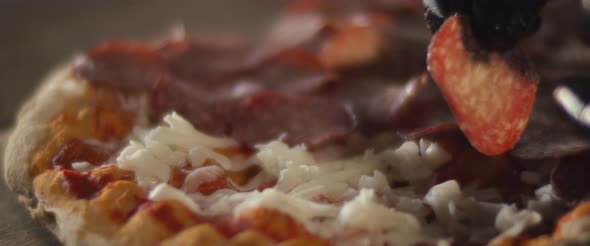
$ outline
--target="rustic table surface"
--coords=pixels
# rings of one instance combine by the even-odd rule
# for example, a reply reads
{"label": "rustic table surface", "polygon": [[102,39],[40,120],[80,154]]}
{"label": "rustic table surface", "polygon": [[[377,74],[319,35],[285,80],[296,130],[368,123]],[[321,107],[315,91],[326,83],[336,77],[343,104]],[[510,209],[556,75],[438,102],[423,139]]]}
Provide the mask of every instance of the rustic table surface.
{"label": "rustic table surface", "polygon": [[[283,1],[271,0],[251,0],[247,1],[225,0],[177,0],[169,1],[147,0],[138,1],[124,0],[81,1],[67,0],[41,1],[27,0],[0,0],[0,84],[3,88],[0,92],[0,127],[8,129],[13,121],[13,116],[18,107],[31,92],[39,80],[58,63],[67,59],[77,52],[90,48],[103,40],[118,38],[134,38],[147,39],[164,35],[174,26],[184,25],[188,32],[225,32],[255,34],[265,29],[278,14]],[[54,236],[40,225],[30,219],[28,213],[17,201],[16,197],[4,184],[4,180],[0,177],[0,245],[6,246],[17,245],[60,245]]]}

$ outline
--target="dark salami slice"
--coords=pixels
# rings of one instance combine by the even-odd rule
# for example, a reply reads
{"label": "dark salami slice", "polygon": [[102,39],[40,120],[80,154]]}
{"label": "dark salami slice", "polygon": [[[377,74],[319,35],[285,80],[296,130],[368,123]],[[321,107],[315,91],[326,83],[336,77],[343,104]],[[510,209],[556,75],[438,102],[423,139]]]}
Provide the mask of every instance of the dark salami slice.
{"label": "dark salami slice", "polygon": [[255,83],[261,87],[269,89],[273,89],[286,91],[292,94],[305,94],[310,93],[321,88],[326,84],[338,79],[336,73],[324,66],[317,55],[304,49],[290,48],[281,51],[264,59],[250,68],[250,72],[239,80]]}
{"label": "dark salami slice", "polygon": [[535,160],[551,158],[559,158],[579,153],[590,149],[590,138],[574,121],[569,119],[565,113],[561,112],[554,100],[552,95],[555,85],[548,82],[544,82],[539,89],[539,94],[537,99],[528,125],[520,140],[510,154],[518,159],[531,160]]}
{"label": "dark salami slice", "polygon": [[177,112],[193,124],[196,129],[203,131],[209,134],[220,136],[228,135],[230,126],[230,118],[237,102],[225,97],[221,97],[213,91],[209,91],[197,86],[185,83],[176,83],[165,81],[157,84],[151,94],[152,113],[151,117],[154,121],[158,121],[163,114],[173,111]]}
{"label": "dark salami slice", "polygon": [[162,64],[169,73],[171,78],[177,81],[200,84],[205,85],[209,88],[219,86],[219,83],[227,82],[241,74],[246,67],[248,60],[248,56],[252,42],[241,37],[222,35],[200,36],[188,37],[166,42],[156,51],[162,60]]}
{"label": "dark salami slice", "polygon": [[161,65],[161,61],[153,46],[143,43],[123,41],[114,41],[103,44],[99,46],[77,61],[75,65],[75,73],[79,76],[97,84],[129,90],[144,90],[150,88],[167,75]]}
{"label": "dark salami slice", "polygon": [[284,135],[286,142],[293,145],[304,144],[312,148],[330,141],[340,139],[346,136],[356,128],[352,116],[344,106],[328,99],[299,95],[291,95],[277,91],[264,90],[243,98],[212,98],[202,93],[198,88],[188,87],[171,87],[163,83],[155,92],[153,99],[153,106],[157,115],[174,110],[181,114],[198,129],[214,135],[229,136],[241,143],[250,147],[256,144],[276,139]]}
{"label": "dark salami slice", "polygon": [[[200,130],[212,135],[232,137],[250,147],[257,143],[274,139],[283,134],[289,144],[306,144],[311,148],[341,140],[353,132],[362,135],[370,135],[404,126],[408,129],[429,126],[431,122],[421,120],[431,118],[424,115],[441,110],[424,110],[440,103],[418,100],[426,83],[423,77],[403,84],[408,78],[424,71],[424,51],[426,42],[415,35],[398,35],[396,25],[390,16],[366,3],[350,3],[350,8],[335,2],[321,0],[316,2],[301,1],[300,11],[289,11],[288,18],[318,18],[311,31],[295,43],[280,44],[263,53],[258,48],[278,40],[262,40],[257,44],[241,37],[223,36],[187,36],[150,44],[127,42],[107,43],[88,53],[75,68],[77,75],[96,85],[143,92],[151,95],[151,120],[158,121],[164,113],[176,111]],[[367,41],[358,54],[355,45],[357,38]]]}
{"label": "dark salami slice", "polygon": [[447,132],[454,132],[459,130],[458,124],[454,123],[441,123],[432,126],[412,131],[402,131],[397,133],[404,139],[409,140],[418,140],[418,139],[432,136],[436,136],[440,134],[443,134]]}
{"label": "dark salami slice", "polygon": [[349,134],[354,128],[353,119],[348,111],[341,105],[319,98],[294,96],[276,92],[264,92],[243,100],[239,106],[236,117],[232,119],[232,130],[231,135],[243,143],[253,144],[275,139],[284,134],[285,141],[290,144],[296,144],[303,143],[312,148],[326,142],[341,139]]}

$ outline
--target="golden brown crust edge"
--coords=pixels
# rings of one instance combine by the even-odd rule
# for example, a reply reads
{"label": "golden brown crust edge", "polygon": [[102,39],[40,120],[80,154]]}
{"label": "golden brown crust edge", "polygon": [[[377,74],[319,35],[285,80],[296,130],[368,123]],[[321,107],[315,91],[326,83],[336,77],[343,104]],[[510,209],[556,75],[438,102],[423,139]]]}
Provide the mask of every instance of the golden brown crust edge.
{"label": "golden brown crust edge", "polygon": [[[139,193],[143,192],[140,188],[130,182],[117,182],[109,185],[101,192],[100,196],[90,200],[77,199],[67,192],[62,185],[64,180],[60,173],[52,170],[48,170],[33,178],[30,172],[33,166],[32,159],[33,155],[45,142],[50,133],[50,122],[63,111],[67,103],[83,97],[87,88],[86,83],[73,77],[71,65],[59,68],[50,74],[22,107],[17,115],[14,127],[8,138],[4,152],[4,170],[5,180],[9,188],[18,194],[19,200],[29,211],[32,218],[43,224],[66,245],[140,245],[153,244],[157,237],[145,237],[139,232],[151,227],[153,232],[165,232],[162,223],[152,219],[148,213],[138,213],[127,223],[123,225],[118,225],[109,218],[107,213],[119,208],[121,204],[112,202],[114,200],[120,201],[125,198],[132,199],[128,195],[130,190]],[[129,201],[135,204],[139,201]],[[185,211],[180,209],[176,211]]]}
{"label": "golden brown crust edge", "polygon": [[32,184],[32,178],[29,173],[31,166],[31,158],[33,153],[43,142],[47,134],[49,121],[61,112],[66,101],[72,98],[81,96],[83,92],[84,84],[76,80],[72,75],[70,67],[60,67],[47,77],[33,95],[21,108],[17,115],[14,127],[12,132],[8,139],[4,155],[4,173],[6,182],[11,189],[17,193],[29,197],[33,196]]}
{"label": "golden brown crust edge", "polygon": [[[33,178],[30,174],[32,163],[31,159],[34,152],[44,141],[48,133],[48,123],[63,110],[65,104],[68,100],[81,96],[85,87],[84,83],[74,78],[70,66],[61,66],[44,79],[38,88],[33,94],[23,105],[18,113],[11,133],[7,140],[4,150],[4,175],[5,181],[9,188],[18,194],[19,200],[29,211],[33,219],[37,220],[45,225],[64,242],[69,245],[73,240],[71,231],[65,231],[57,228],[72,225],[65,217],[75,216],[74,214],[57,216],[58,221],[56,225],[54,210],[47,208],[43,203],[39,202],[33,191]],[[80,219],[68,218],[72,222]],[[69,225],[58,225],[65,222]]]}

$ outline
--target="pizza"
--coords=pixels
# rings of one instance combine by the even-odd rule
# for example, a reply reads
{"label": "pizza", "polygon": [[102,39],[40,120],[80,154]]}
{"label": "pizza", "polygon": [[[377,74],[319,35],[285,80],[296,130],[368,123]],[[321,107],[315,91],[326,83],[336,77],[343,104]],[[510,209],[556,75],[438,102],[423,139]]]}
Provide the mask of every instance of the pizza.
{"label": "pizza", "polygon": [[[177,29],[167,38],[151,41],[114,40],[103,43],[55,69],[21,108],[5,151],[5,179],[34,218],[44,223],[65,245],[496,245],[569,245],[590,243],[590,185],[589,180],[590,140],[578,118],[566,114],[577,107],[567,99],[579,93],[561,82],[583,82],[590,64],[590,46],[568,16],[584,9],[572,1],[550,2],[546,8],[542,27],[536,18],[528,19],[531,29],[485,32],[490,16],[477,10],[486,7],[484,1],[473,1],[472,7],[445,5],[445,1],[425,1],[429,29],[425,26],[422,1],[356,1],[303,0],[291,2],[269,32],[259,38],[222,34],[187,34]],[[529,8],[539,12],[544,4]]]}

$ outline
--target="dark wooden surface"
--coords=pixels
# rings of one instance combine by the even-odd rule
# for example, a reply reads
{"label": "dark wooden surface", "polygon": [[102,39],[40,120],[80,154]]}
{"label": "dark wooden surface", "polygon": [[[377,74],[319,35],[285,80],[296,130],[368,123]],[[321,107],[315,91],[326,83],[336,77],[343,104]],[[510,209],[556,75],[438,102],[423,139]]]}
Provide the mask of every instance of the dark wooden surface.
{"label": "dark wooden surface", "polygon": [[[15,111],[22,102],[31,92],[40,79],[57,64],[67,59],[77,52],[87,49],[104,40],[115,38],[136,38],[145,39],[165,35],[173,26],[182,24],[190,32],[225,32],[255,34],[265,29],[278,12],[282,4],[281,0],[187,0],[177,1],[143,0],[139,1],[123,0],[80,1],[70,0],[35,1],[31,0],[0,0],[0,86],[0,128],[6,128],[11,125]],[[0,177],[0,246],[45,245],[59,245],[58,241],[44,228],[30,219],[27,211],[18,204],[16,197],[4,184],[4,180]]]}

